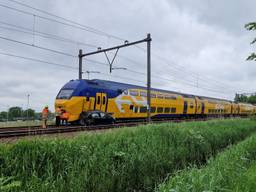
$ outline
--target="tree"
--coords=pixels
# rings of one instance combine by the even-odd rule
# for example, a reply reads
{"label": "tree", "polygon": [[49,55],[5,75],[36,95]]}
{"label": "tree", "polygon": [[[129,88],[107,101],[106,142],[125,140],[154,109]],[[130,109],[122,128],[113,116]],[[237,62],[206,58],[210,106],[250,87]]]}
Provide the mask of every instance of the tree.
{"label": "tree", "polygon": [[240,94],[236,94],[235,97],[234,101],[236,102],[240,102],[247,103],[248,101],[248,97],[246,95]]}
{"label": "tree", "polygon": [[31,109],[28,109],[23,111],[23,116],[25,120],[28,116],[28,119],[34,119],[35,117],[35,110]]}
{"label": "tree", "polygon": [[15,119],[23,117],[22,116],[22,108],[17,106],[9,108],[8,114],[9,112],[8,116],[9,114],[9,119],[11,120],[15,120]]}
{"label": "tree", "polygon": [[255,104],[256,104],[256,95],[251,95],[248,99],[248,103]]}
{"label": "tree", "polygon": [[0,113],[0,121],[7,121],[8,114],[6,114],[8,113],[4,111]]}
{"label": "tree", "polygon": [[[245,27],[247,30],[252,31],[256,30],[256,22],[251,22],[247,24],[246,23]],[[256,53],[250,53],[252,54],[248,56],[247,59],[248,60],[252,60],[256,61]],[[256,38],[255,37],[251,43],[252,44],[254,44],[256,42]]]}

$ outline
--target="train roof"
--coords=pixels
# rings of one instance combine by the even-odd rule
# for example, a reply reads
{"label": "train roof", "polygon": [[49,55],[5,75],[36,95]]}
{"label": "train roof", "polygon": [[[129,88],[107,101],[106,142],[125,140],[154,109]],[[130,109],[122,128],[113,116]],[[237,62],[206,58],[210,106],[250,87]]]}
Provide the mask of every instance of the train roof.
{"label": "train roof", "polygon": [[[93,86],[98,86],[106,88],[113,90],[121,90],[123,91],[127,89],[132,89],[136,88],[141,89],[146,89],[146,87],[130,84],[117,82],[113,81],[96,79],[90,80],[83,79],[90,85]],[[155,91],[167,93],[176,94],[183,96],[183,97],[192,98],[198,97],[200,99],[216,100],[219,101],[231,102],[233,101],[222,99],[217,98],[202,96],[188,94],[172,91],[171,91],[160,89],[153,88],[150,90]]]}

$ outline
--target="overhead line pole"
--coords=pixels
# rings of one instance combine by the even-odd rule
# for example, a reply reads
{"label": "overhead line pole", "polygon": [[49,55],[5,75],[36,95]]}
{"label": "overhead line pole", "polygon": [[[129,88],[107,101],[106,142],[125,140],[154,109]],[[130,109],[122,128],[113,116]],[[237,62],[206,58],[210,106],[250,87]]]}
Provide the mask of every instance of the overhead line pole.
{"label": "overhead line pole", "polygon": [[[112,50],[117,50],[117,51],[121,48],[123,48],[146,42],[147,42],[147,121],[150,122],[151,120],[150,116],[151,112],[151,40],[152,42],[151,35],[149,34],[147,34],[147,38],[137,41],[129,43],[128,41],[124,41],[126,42],[122,45],[112,47],[104,49],[99,48],[97,51],[92,52],[83,54],[83,52],[80,48],[78,58],[79,56],[79,72],[78,76],[81,81],[82,77],[82,61],[83,57],[87,57],[88,56],[97,54],[101,53],[105,53]],[[112,67],[112,64],[115,57],[114,58],[110,63],[110,67]],[[107,58],[108,60],[108,57]],[[111,72],[111,69],[110,70]]]}
{"label": "overhead line pole", "polygon": [[150,116],[151,111],[151,36],[149,33],[147,36],[147,39],[150,39],[150,40],[147,41],[147,122],[150,122],[151,120],[151,114]]}

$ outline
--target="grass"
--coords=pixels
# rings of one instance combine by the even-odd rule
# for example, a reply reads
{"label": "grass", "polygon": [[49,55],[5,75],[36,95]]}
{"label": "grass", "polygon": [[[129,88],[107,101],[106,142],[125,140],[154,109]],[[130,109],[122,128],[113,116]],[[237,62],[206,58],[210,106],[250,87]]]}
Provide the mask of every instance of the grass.
{"label": "grass", "polygon": [[15,191],[95,191],[99,192],[104,191],[153,191],[158,184],[169,174],[172,174],[178,170],[183,169],[192,164],[201,165],[205,163],[208,159],[227,146],[242,140],[256,131],[256,126],[255,121],[247,119],[241,120],[225,120],[202,122],[171,124],[166,124],[143,126],[136,128],[125,128],[107,133],[101,134],[88,134],[72,140],[62,139],[55,140],[51,139],[47,140],[23,141],[16,144],[8,145],[0,144],[0,177],[7,178],[11,177],[16,181],[21,181],[21,187]]}
{"label": "grass", "polygon": [[256,174],[256,135],[248,139],[218,155],[216,158],[212,158],[205,167],[200,169],[196,168],[192,168],[187,170],[182,171],[178,173],[163,184],[160,187],[158,191],[161,192],[188,192],[186,191],[195,192],[204,191],[211,192],[215,191],[244,192],[254,192],[256,188],[256,182],[255,184]]}

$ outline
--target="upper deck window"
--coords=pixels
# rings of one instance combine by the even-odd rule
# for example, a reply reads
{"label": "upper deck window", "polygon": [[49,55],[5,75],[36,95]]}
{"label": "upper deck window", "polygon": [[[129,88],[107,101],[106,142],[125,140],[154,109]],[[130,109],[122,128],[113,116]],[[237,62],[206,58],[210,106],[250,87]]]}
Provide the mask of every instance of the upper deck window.
{"label": "upper deck window", "polygon": [[129,91],[131,96],[138,96],[139,95],[138,91],[131,90]]}
{"label": "upper deck window", "polygon": [[166,99],[172,100],[176,100],[176,96],[168,95],[166,95],[165,98]]}
{"label": "upper deck window", "polygon": [[157,98],[162,99],[164,98],[164,95],[160,94],[159,95],[158,93]]}
{"label": "upper deck window", "polygon": [[69,99],[71,96],[74,90],[72,89],[62,89],[57,96],[57,99]]}
{"label": "upper deck window", "polygon": [[155,93],[151,93],[151,98],[156,98],[156,94]]}
{"label": "upper deck window", "polygon": [[141,91],[140,94],[140,96],[145,97],[147,97],[147,92]]}

